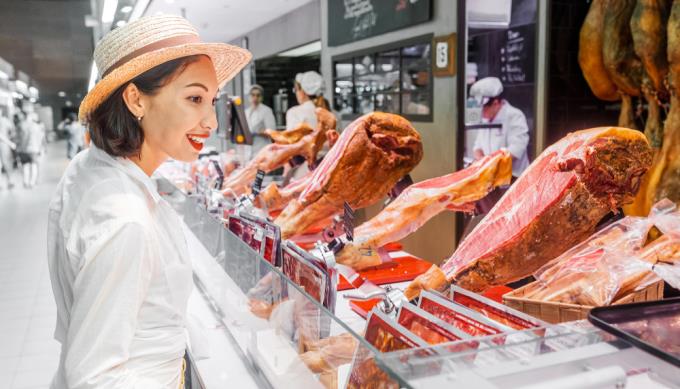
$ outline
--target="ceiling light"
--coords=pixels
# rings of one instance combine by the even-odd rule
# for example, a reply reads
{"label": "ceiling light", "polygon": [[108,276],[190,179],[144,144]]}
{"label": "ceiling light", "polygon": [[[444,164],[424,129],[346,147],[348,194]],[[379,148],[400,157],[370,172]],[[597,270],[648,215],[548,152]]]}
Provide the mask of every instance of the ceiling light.
{"label": "ceiling light", "polygon": [[126,13],[124,14],[130,13],[133,9],[133,7],[129,5],[121,8],[120,11],[122,13]]}
{"label": "ceiling light", "polygon": [[74,104],[69,100],[68,99],[65,103],[66,108],[67,107],[70,107]]}
{"label": "ceiling light", "polygon": [[58,94],[59,97],[65,97],[66,95],[67,94],[63,91],[59,91]]}
{"label": "ceiling light", "polygon": [[134,8],[128,20],[130,22],[131,22],[140,18],[146,11],[150,2],[150,0],[138,0],[135,4]]}
{"label": "ceiling light", "polygon": [[316,41],[311,43],[301,46],[279,53],[278,56],[287,57],[298,57],[320,52],[321,50],[321,41]]}
{"label": "ceiling light", "polygon": [[31,98],[29,99],[31,103],[36,103],[37,101],[37,99],[33,98]]}
{"label": "ceiling light", "polygon": [[103,23],[109,23],[113,22],[118,4],[118,0],[105,0],[101,19]]}
{"label": "ceiling light", "polygon": [[88,92],[93,88],[97,80],[98,76],[98,70],[96,65],[93,60],[91,67],[91,69],[88,87]]}
{"label": "ceiling light", "polygon": [[116,22],[116,26],[118,27],[122,27],[126,25],[128,23],[124,20],[118,20],[120,21]]}

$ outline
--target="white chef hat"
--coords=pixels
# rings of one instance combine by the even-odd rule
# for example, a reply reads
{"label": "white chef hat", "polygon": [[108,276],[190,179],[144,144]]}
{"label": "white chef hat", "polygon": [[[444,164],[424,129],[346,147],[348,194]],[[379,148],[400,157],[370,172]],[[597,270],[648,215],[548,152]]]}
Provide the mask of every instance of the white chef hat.
{"label": "white chef hat", "polygon": [[314,96],[319,95],[322,91],[324,82],[322,76],[318,73],[314,71],[309,71],[302,73],[298,73],[295,78],[295,81],[299,84],[302,89],[307,95]]}
{"label": "white chef hat", "polygon": [[481,99],[482,105],[485,105],[491,98],[499,96],[503,91],[503,85],[499,79],[495,77],[487,77],[477,81],[471,86],[470,90],[469,95],[476,98]]}

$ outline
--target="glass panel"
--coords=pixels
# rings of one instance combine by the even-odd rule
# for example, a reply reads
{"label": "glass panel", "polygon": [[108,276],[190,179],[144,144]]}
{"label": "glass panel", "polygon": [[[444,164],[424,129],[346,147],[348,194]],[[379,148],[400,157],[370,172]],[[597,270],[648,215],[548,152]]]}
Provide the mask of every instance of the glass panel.
{"label": "glass panel", "polygon": [[393,113],[399,113],[399,95],[394,93],[388,94],[380,94],[380,93],[376,95],[375,110],[378,111]]}
{"label": "glass panel", "polygon": [[399,67],[399,50],[391,50],[393,51],[388,51],[377,54],[376,63],[377,67],[375,72],[382,72],[380,73],[398,71]]}
{"label": "glass panel", "polygon": [[375,71],[374,55],[365,55],[365,56],[359,57],[354,57],[355,69],[355,73],[357,76],[376,72]]}
{"label": "glass panel", "polygon": [[334,78],[351,78],[352,74],[352,59],[335,62],[335,73]]}
{"label": "glass panel", "polygon": [[334,100],[335,110],[339,111],[342,114],[350,114],[354,113],[354,107],[352,94],[354,93],[354,83],[350,80],[335,80]]}
{"label": "glass panel", "polygon": [[413,91],[423,91],[430,90],[431,64],[430,43],[425,43],[402,48],[402,55],[403,89]]}
{"label": "glass panel", "polygon": [[375,350],[359,336],[301,288],[293,283],[249,246],[226,228],[217,216],[209,213],[192,197],[174,193],[164,196],[182,216],[193,234],[187,234],[187,242],[191,253],[196,285],[223,325],[225,337],[252,369],[253,378],[269,383],[268,387],[303,387],[308,388],[343,387],[349,378],[351,364],[356,354],[361,358],[376,358]]}
{"label": "glass panel", "polygon": [[374,102],[374,94],[365,94],[357,96],[358,108],[358,113],[362,114],[366,114],[375,111]]}
{"label": "glass panel", "polygon": [[402,93],[402,114],[419,115],[428,115],[431,113],[430,106],[431,99],[429,93]]}

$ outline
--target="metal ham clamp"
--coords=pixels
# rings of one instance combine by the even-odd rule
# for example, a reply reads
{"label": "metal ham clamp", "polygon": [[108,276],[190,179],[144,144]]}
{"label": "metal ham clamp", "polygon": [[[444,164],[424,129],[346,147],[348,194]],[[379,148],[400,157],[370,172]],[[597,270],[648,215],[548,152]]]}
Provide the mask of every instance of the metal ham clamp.
{"label": "metal ham clamp", "polygon": [[225,194],[230,194],[233,199],[234,205],[233,214],[238,215],[242,213],[246,213],[255,216],[266,219],[267,217],[266,212],[254,205],[255,199],[262,189],[263,180],[266,172],[262,170],[257,170],[256,176],[252,184],[250,193],[239,196],[236,193],[229,189],[223,192]]}
{"label": "metal ham clamp", "polygon": [[314,248],[309,252],[313,255],[323,261],[330,267],[334,267],[355,289],[355,293],[347,293],[343,296],[347,299],[359,300],[364,301],[377,298],[382,298],[382,300],[377,306],[383,313],[397,317],[396,316],[397,311],[403,304],[408,302],[404,295],[403,291],[386,286],[385,288],[379,287],[363,277],[351,267],[336,263],[335,256],[344,246],[347,241],[352,241],[354,234],[354,212],[348,203],[344,202],[344,214],[342,219],[345,235],[340,237],[335,238],[327,244],[317,240]]}

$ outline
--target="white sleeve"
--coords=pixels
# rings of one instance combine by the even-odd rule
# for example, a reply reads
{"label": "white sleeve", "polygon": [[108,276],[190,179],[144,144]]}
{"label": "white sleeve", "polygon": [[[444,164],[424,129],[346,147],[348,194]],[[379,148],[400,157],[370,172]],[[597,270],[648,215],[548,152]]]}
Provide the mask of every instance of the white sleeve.
{"label": "white sleeve", "polygon": [[299,123],[299,121],[294,108],[296,107],[293,107],[286,112],[286,130],[290,130],[295,128]]}
{"label": "white sleeve", "polygon": [[64,351],[64,370],[67,386],[72,389],[117,388],[154,389],[163,387],[160,383],[151,381],[146,377],[137,376],[124,367],[129,357],[129,349],[136,329],[138,312],[147,292],[153,271],[158,260],[154,243],[149,237],[148,229],[136,222],[127,222],[107,231],[85,249],[83,263],[73,285],[73,302]]}
{"label": "white sleeve", "polygon": [[518,159],[522,157],[526,152],[529,141],[529,131],[526,119],[523,113],[519,110],[514,114],[513,114],[509,122],[509,126],[507,136],[507,147],[512,156]]}
{"label": "white sleeve", "polygon": [[265,129],[269,129],[276,130],[276,123],[275,118],[273,112],[271,108],[267,107],[264,114],[264,123]]}

